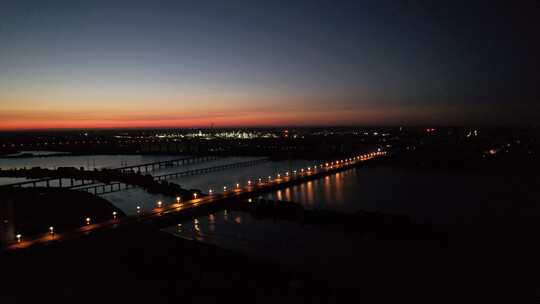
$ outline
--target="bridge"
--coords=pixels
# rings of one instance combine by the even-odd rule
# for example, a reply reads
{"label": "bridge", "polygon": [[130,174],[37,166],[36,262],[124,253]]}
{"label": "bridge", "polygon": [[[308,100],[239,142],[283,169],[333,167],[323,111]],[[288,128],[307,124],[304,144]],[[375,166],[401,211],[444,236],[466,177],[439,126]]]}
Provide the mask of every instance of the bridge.
{"label": "bridge", "polygon": [[184,216],[193,212],[202,207],[216,205],[232,200],[238,200],[249,199],[256,196],[316,179],[355,167],[371,159],[385,156],[387,152],[373,152],[345,159],[319,164],[312,167],[302,168],[271,177],[267,180],[248,181],[246,185],[241,186],[238,184],[230,190],[225,189],[223,193],[210,193],[198,196],[195,192],[192,199],[184,202],[178,201],[167,204],[158,201],[157,207],[145,212],[137,207],[137,215],[118,218],[114,212],[109,221],[92,223],[90,218],[86,219],[87,224],[77,229],[60,233],[46,233],[33,237],[24,238],[22,234],[17,234],[17,239],[6,248],[9,250],[26,248],[33,245],[47,243],[52,241],[65,240],[81,237],[90,233],[116,228],[120,225],[132,225],[147,221],[159,220],[167,216]]}
{"label": "bridge", "polygon": [[155,162],[147,163],[116,168],[116,170],[123,172],[134,171],[138,171],[142,173],[144,168],[144,173],[147,173],[151,171],[165,167],[169,168],[170,167],[177,167],[189,164],[192,164],[219,159],[221,156],[211,155],[206,156],[194,156],[175,159]]}
{"label": "bridge", "polygon": [[[154,179],[158,181],[163,180],[174,179],[176,178],[203,174],[220,171],[233,168],[246,167],[256,165],[268,161],[268,158],[266,158],[233,163],[209,167],[189,170],[166,174],[154,176]],[[85,191],[95,195],[111,193],[137,187],[137,186],[119,182],[111,182],[113,183],[93,184],[88,186],[78,187],[73,190]]]}
{"label": "bridge", "polygon": [[269,160],[268,158],[262,158],[264,159],[259,159],[247,161],[228,164],[204,168],[196,169],[185,171],[167,174],[154,176],[155,180],[164,180],[188,176],[203,174],[234,168],[244,167],[256,165],[265,162]]}
{"label": "bridge", "polygon": [[29,181],[19,182],[10,184],[0,185],[0,189],[2,188],[15,187],[26,187],[30,186],[34,188],[39,187],[47,187],[45,188],[56,187],[52,185],[57,184],[59,188],[69,188],[91,184],[95,184],[95,181],[91,180],[84,180],[72,178],[66,178],[52,177],[50,178],[35,179]]}
{"label": "bridge", "polygon": [[73,188],[73,190],[80,191],[87,191],[85,192],[91,193],[95,195],[106,194],[125,190],[138,187],[138,186],[125,183],[121,182],[113,182],[109,183],[92,184],[85,186],[81,187]]}
{"label": "bridge", "polygon": [[[116,168],[114,169],[123,173],[131,172],[135,171],[147,173],[154,170],[166,167],[173,167],[204,162],[219,159],[221,156],[212,155],[207,156],[193,156],[176,159],[141,164]],[[0,188],[13,187],[44,187],[72,188],[90,185],[95,185],[99,183],[99,181],[87,179],[80,179],[68,177],[48,177],[45,178],[21,182],[3,185],[0,185]],[[121,183],[114,182],[113,184],[119,187]],[[97,185],[97,187],[102,187],[102,185]]]}

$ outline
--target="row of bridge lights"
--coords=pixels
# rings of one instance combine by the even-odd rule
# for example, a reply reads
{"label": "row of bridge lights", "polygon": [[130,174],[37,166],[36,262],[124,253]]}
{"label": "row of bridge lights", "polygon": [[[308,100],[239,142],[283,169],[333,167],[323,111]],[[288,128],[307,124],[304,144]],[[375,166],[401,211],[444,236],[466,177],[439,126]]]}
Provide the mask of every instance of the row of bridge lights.
{"label": "row of bridge lights", "polygon": [[[356,157],[339,160],[328,163],[320,164],[318,168],[333,168],[334,165],[340,165],[354,161],[363,161],[375,157],[375,156],[386,155],[386,151],[379,151],[357,156]],[[49,226],[49,232],[48,232],[51,237],[54,237],[55,231],[53,226]],[[22,243],[22,235],[17,233],[16,238],[18,243]],[[85,218],[86,225],[91,225],[91,220],[90,216]],[[142,213],[142,209],[139,205],[136,208],[138,216]],[[117,220],[117,212],[113,210],[112,214],[113,220]],[[158,209],[163,207],[163,202],[158,200],[157,205]],[[181,197],[176,197],[176,201],[179,205],[181,201]],[[249,187],[252,186],[252,181],[248,179],[247,184]],[[194,192],[193,195],[193,199],[197,199],[198,193]],[[240,183],[236,183],[236,190],[240,190]],[[213,195],[214,192],[213,189],[209,189],[209,195]],[[276,176],[278,180],[281,178],[281,174],[278,172]],[[225,185],[223,188],[223,192],[227,192],[228,188]],[[312,169],[311,167],[307,167],[307,172],[311,173]],[[285,171],[285,176],[288,177],[290,176],[289,171]],[[302,175],[305,171],[304,168],[300,168],[300,172]],[[268,182],[272,182],[272,177],[268,175]],[[258,178],[258,183],[262,185],[262,178]],[[297,170],[293,170],[292,173],[293,175],[297,175]],[[314,164],[313,169],[316,170],[318,166]]]}
{"label": "row of bridge lights", "polygon": [[[386,154],[385,152],[375,152],[365,155],[361,155],[351,158],[341,160],[333,161],[329,163],[320,164],[319,166],[315,165],[313,166],[313,170],[316,170],[318,168],[333,168],[334,165],[340,165],[354,161],[361,160],[365,160],[372,157],[379,155]],[[253,184],[251,180],[247,180],[247,186],[250,188]],[[236,183],[235,188],[237,191],[240,190],[240,183]],[[163,205],[161,201],[157,201],[158,208],[162,208]],[[208,194],[213,196],[214,190],[209,188]],[[307,167],[307,173],[312,173],[312,167]],[[223,191],[224,193],[228,191],[228,187],[223,185]],[[281,180],[281,174],[277,172],[276,178]],[[258,177],[258,183],[261,184],[263,183],[263,179]],[[306,169],[301,168],[299,173],[304,174]],[[289,177],[290,175],[289,171],[286,171],[284,176]],[[198,196],[197,193],[193,193],[193,197],[195,200]],[[272,176],[268,176],[268,182],[272,182]],[[293,176],[298,174],[297,170],[293,170]],[[140,214],[140,208],[138,205],[137,209],[137,213]],[[177,197],[177,203],[180,203],[180,197]]]}
{"label": "row of bridge lights", "polygon": [[[329,163],[320,164],[319,166],[315,165],[313,167],[309,166],[307,169],[303,168],[300,169],[300,174],[304,174],[306,171],[310,173],[317,170],[319,168],[333,168],[334,166],[341,165],[355,161],[361,161],[366,160],[373,157],[386,154],[386,152],[382,152],[378,151],[379,152],[375,152],[367,154],[340,160],[333,161]],[[252,186],[252,180],[247,180],[247,186],[250,187]],[[236,183],[235,190],[240,190],[240,183]],[[258,184],[263,184],[263,178],[258,178]],[[299,171],[293,170],[291,175],[297,175]],[[224,193],[228,191],[228,187],[224,185],[223,190]],[[285,171],[285,177],[289,177],[290,175],[289,171]],[[277,173],[276,177],[279,179],[282,177],[280,173]],[[267,180],[270,182],[272,181],[272,176],[268,176]],[[212,195],[214,190],[210,189],[208,194]]]}
{"label": "row of bridge lights", "polygon": [[[48,234],[52,237],[50,238],[54,238],[55,233],[55,229],[54,226],[50,226],[48,229]],[[16,237],[17,243],[21,243],[23,239],[23,238],[22,234],[17,234]],[[86,225],[90,225],[92,221],[90,217],[86,217],[84,221],[85,221]],[[118,213],[115,211],[114,212],[113,210],[112,215],[113,220],[116,220],[117,218]],[[140,208],[141,207],[137,206],[137,213],[140,213]]]}
{"label": "row of bridge lights", "polygon": [[[52,226],[50,226],[48,230],[49,230],[48,234],[52,236],[50,237],[54,237],[54,232],[55,234],[54,227]],[[20,234],[18,234],[16,235],[17,243],[21,243],[22,241],[22,235]]]}

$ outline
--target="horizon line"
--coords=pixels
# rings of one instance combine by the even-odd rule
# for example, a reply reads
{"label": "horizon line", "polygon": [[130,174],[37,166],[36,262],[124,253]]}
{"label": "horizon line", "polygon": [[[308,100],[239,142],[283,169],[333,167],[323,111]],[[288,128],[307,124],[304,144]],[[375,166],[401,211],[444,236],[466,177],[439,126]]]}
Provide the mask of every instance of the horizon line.
{"label": "horizon line", "polygon": [[540,125],[526,124],[488,124],[484,123],[464,124],[456,124],[452,125],[448,124],[429,124],[425,123],[421,124],[405,124],[366,124],[326,125],[271,125],[233,126],[225,126],[221,127],[217,126],[192,126],[188,127],[172,126],[162,126],[158,127],[154,126],[117,127],[93,127],[83,128],[79,127],[73,128],[48,128],[0,129],[0,133],[17,132],[52,131],[103,131],[126,130],[158,130],[183,129],[187,130],[194,129],[202,129],[206,130],[213,129],[276,129],[295,128],[299,129],[316,128],[370,128],[374,127],[385,128],[383,127],[392,128],[396,127],[415,128],[422,128],[426,127],[437,128],[461,128],[470,127],[493,128],[538,128]]}

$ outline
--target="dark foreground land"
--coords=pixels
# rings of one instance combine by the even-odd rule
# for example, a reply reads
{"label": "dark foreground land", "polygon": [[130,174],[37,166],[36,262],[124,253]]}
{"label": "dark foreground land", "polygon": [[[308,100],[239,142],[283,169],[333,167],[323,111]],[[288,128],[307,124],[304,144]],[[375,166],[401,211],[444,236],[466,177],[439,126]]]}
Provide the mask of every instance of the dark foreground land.
{"label": "dark foreground land", "polygon": [[472,303],[485,303],[492,301],[514,303],[534,302],[538,272],[536,230],[515,236],[525,227],[519,227],[498,238],[479,238],[474,233],[468,237],[461,233],[446,240],[412,239],[405,236],[395,239],[384,238],[367,240],[358,237],[350,254],[356,257],[356,263],[334,261],[331,268],[308,267],[292,267],[253,258],[212,246],[182,239],[160,231],[155,223],[145,223],[89,235],[82,239],[35,247],[25,250],[7,252],[0,254],[1,284],[0,303],[17,303],[34,300],[46,303],[67,302],[99,302],[144,303],[192,302],[199,303],[249,300],[256,303],[309,302],[322,303],[353,302]]}
{"label": "dark foreground land", "polygon": [[0,248],[15,239],[15,234],[23,232],[25,236],[32,236],[47,233],[50,226],[54,226],[54,232],[60,232],[74,229],[83,225],[86,218],[91,217],[92,222],[109,220],[114,212],[120,217],[125,215],[122,211],[103,198],[85,192],[55,188],[9,188],[0,190]]}

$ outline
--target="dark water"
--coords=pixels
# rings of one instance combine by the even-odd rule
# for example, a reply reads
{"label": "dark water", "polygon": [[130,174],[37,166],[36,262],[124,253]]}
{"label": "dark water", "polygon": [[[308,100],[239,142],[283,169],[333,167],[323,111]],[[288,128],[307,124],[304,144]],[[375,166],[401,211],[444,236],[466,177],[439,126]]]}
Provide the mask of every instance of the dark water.
{"label": "dark water", "polygon": [[300,224],[284,220],[258,219],[245,212],[231,211],[225,210],[189,221],[185,221],[163,230],[180,237],[215,245],[227,249],[241,252],[245,254],[271,260],[294,267],[326,267],[331,267],[333,261],[345,261],[353,259],[350,254],[353,249],[352,239],[341,233],[336,233],[320,227]]}
{"label": "dark water", "polygon": [[[540,215],[536,204],[528,205],[514,199],[516,191],[538,197],[538,189],[524,188],[519,179],[507,176],[489,176],[477,174],[424,171],[386,167],[359,167],[269,194],[265,198],[299,202],[309,209],[329,209],[344,212],[354,212],[360,210],[407,214],[417,222],[428,222],[447,227],[468,227],[464,225],[481,223],[488,217],[493,222],[504,222],[506,217],[517,211],[532,216]],[[391,257],[392,266],[406,265],[409,258],[428,259],[439,254],[437,247],[428,242],[401,242],[387,243],[375,242],[363,242],[361,238],[336,229],[282,220],[255,218],[248,213],[235,211],[223,211],[179,223],[163,230],[176,236],[210,244],[291,267],[323,273],[327,279],[337,286],[356,286],[356,281],[351,279],[363,273],[362,269],[382,252]],[[498,234],[487,229],[487,234]],[[375,265],[375,270],[371,269],[371,274],[377,273]],[[478,237],[488,237],[484,233]],[[438,262],[434,257],[433,264]]]}
{"label": "dark water", "polygon": [[[174,155],[96,155],[72,156],[54,156],[40,157],[18,158],[0,158],[0,168],[5,169],[27,168],[38,167],[53,169],[60,167],[83,167],[90,169],[112,168],[159,161],[178,158],[182,158],[184,156]],[[45,153],[41,155],[47,155]]]}
{"label": "dark water", "polygon": [[[466,223],[474,221],[479,217],[495,217],[503,215],[509,209],[513,209],[519,202],[514,199],[515,192],[522,192],[539,193],[538,189],[520,189],[520,182],[506,176],[490,176],[466,173],[454,173],[430,171],[420,171],[388,167],[362,167],[346,171],[314,181],[292,187],[270,194],[266,198],[299,202],[309,208],[328,209],[346,212],[352,212],[360,210],[389,212],[406,214],[418,221],[425,221],[443,224]],[[534,208],[529,212],[537,212]]]}
{"label": "dark water", "polygon": [[28,179],[24,178],[18,178],[4,177],[0,177],[0,185],[4,185],[16,183],[28,181]]}

